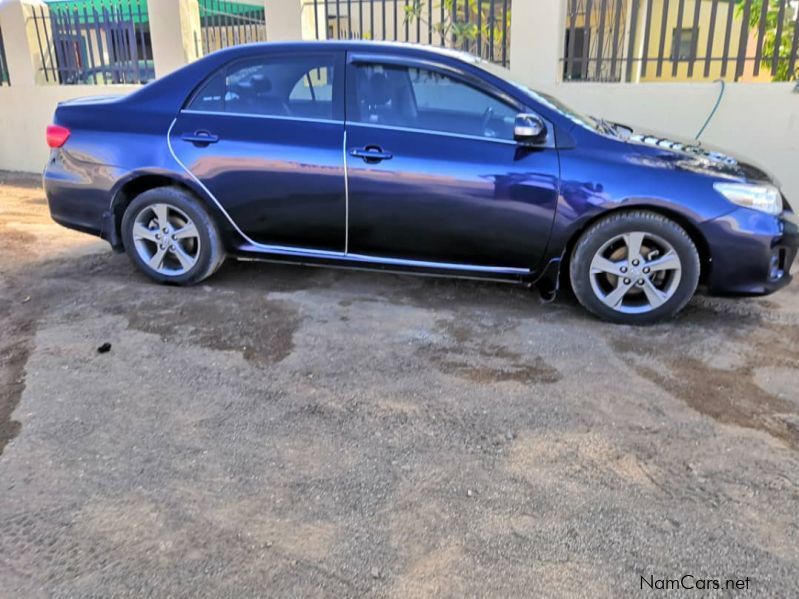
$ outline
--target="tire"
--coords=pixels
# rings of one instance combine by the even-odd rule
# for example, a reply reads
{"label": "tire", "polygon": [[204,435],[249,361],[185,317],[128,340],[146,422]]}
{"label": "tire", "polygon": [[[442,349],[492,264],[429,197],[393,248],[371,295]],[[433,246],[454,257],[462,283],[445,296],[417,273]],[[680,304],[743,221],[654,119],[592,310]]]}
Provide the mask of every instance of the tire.
{"label": "tire", "polygon": [[675,222],[659,214],[641,210],[610,215],[589,227],[580,237],[572,252],[569,271],[571,286],[579,302],[590,312],[602,319],[616,324],[647,325],[671,318],[681,311],[693,296],[697,287],[701,269],[698,251],[686,231]]}
{"label": "tire", "polygon": [[133,263],[148,276],[159,283],[181,285],[193,285],[212,275],[224,263],[225,253],[218,229],[209,213],[192,195],[180,189],[171,187],[162,187],[149,190],[136,197],[125,210],[121,226],[122,239],[126,252]]}

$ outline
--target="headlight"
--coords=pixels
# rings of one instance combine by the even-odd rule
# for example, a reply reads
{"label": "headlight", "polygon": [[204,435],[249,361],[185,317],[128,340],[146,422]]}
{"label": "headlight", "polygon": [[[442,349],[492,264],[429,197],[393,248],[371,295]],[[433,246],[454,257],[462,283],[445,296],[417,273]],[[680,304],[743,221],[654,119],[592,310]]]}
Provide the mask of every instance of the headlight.
{"label": "headlight", "polygon": [[781,213],[783,209],[783,204],[780,192],[775,186],[766,184],[714,183],[715,190],[725,196],[728,200],[737,205],[774,215]]}

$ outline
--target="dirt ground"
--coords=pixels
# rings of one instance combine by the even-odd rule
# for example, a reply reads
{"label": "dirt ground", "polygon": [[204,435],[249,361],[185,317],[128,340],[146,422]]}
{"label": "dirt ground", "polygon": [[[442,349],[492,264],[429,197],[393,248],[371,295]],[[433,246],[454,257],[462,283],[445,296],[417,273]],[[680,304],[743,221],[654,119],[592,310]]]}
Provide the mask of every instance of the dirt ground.
{"label": "dirt ground", "polygon": [[[207,284],[189,289],[154,286],[99,240],[61,228],[50,221],[42,191],[35,178],[0,173],[0,596],[375,597],[614,597],[641,594],[641,578],[750,578],[749,589],[723,596],[799,596],[799,284],[768,298],[735,300],[697,297],[677,321],[645,329],[611,326],[590,318],[569,298],[544,306],[532,292],[513,286],[229,261]],[[111,351],[100,355],[96,348],[108,341]]]}

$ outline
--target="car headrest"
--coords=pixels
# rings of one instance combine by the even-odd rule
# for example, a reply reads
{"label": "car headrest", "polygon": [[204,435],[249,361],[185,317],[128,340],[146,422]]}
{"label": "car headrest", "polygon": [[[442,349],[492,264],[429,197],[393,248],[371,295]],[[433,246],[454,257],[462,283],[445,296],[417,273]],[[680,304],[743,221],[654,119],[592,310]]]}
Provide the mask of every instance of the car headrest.
{"label": "car headrest", "polygon": [[258,73],[251,77],[250,82],[252,89],[257,93],[266,93],[270,92],[272,88],[272,84],[269,78],[262,74]]}
{"label": "car headrest", "polygon": [[367,93],[368,103],[373,106],[382,105],[387,104],[392,98],[392,91],[390,82],[388,76],[384,73],[376,72],[371,74],[367,86]]}

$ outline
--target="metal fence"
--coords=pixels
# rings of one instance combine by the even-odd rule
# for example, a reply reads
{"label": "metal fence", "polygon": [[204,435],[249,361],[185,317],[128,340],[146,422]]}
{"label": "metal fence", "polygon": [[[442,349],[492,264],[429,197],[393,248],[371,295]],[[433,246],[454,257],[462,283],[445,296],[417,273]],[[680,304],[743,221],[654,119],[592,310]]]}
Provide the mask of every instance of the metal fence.
{"label": "metal fence", "polygon": [[736,81],[785,81],[797,79],[799,73],[797,57],[799,50],[799,0],[565,0],[567,4],[566,38],[563,56],[563,76],[565,80],[615,81],[721,79]]}
{"label": "metal fence", "polygon": [[6,85],[10,85],[9,71],[8,69],[2,32],[2,29],[0,29],[0,86]]}
{"label": "metal fence", "polygon": [[453,48],[464,50],[505,66],[509,65],[509,49],[511,0],[313,0],[313,10],[315,34],[317,39],[364,39],[409,42]]}
{"label": "metal fence", "polygon": [[199,0],[200,8],[200,31],[195,33],[195,44],[198,55],[204,55],[220,49],[246,43],[267,41],[265,11],[263,5],[259,6],[223,0]]}
{"label": "metal fence", "polygon": [[86,4],[80,8],[74,6],[51,4],[49,10],[43,6],[33,7],[33,18],[38,55],[37,63],[45,82],[67,85],[84,84],[129,84],[144,83],[155,78],[155,74],[149,27],[147,0],[110,0],[106,3],[97,2],[89,8]]}

